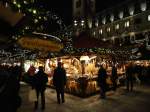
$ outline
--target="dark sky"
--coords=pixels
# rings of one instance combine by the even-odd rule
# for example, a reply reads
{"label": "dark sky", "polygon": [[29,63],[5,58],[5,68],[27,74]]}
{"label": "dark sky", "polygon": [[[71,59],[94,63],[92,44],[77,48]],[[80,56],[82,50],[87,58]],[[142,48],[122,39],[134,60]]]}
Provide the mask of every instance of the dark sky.
{"label": "dark sky", "polygon": [[[63,20],[65,24],[70,24],[72,19],[72,5],[71,1],[73,0],[45,0],[47,5],[49,8],[51,10],[57,13]],[[123,2],[127,0],[96,0],[96,12],[99,12],[103,10],[108,8],[113,7],[118,4]]]}
{"label": "dark sky", "polygon": [[96,0],[96,11],[98,12],[108,8],[114,7],[119,4],[125,1],[128,1],[126,0]]}

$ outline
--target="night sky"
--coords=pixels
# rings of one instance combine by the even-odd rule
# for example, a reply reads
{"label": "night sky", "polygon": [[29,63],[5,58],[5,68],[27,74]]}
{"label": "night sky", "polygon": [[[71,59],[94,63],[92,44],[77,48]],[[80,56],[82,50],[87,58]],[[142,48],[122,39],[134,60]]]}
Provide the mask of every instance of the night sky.
{"label": "night sky", "polygon": [[[66,25],[67,25],[71,24],[72,16],[72,5],[71,1],[73,0],[52,0],[54,1],[50,0],[45,0],[46,4],[49,9],[53,11],[60,16]],[[114,7],[114,6],[119,4],[125,1],[128,1],[126,0],[96,0],[96,12],[100,12],[108,8]]]}
{"label": "night sky", "polygon": [[[71,24],[73,19],[72,18],[72,0],[37,0],[37,2],[39,5],[39,7],[42,3],[44,6],[43,8],[48,8],[46,9],[51,11],[60,17],[64,24],[67,26]],[[125,1],[134,1],[132,0],[96,0],[96,13],[100,12],[108,8],[114,7],[119,4]],[[10,25],[3,25],[6,23],[2,21],[4,20],[0,20],[0,26],[5,26],[7,28],[3,28],[1,27],[0,30],[1,28],[0,33],[6,34],[4,33],[10,33],[11,29]],[[48,26],[48,32],[56,32],[54,31],[59,30],[58,25],[58,24],[51,22],[49,23],[54,23],[49,25]],[[49,21],[51,21],[50,19]],[[54,28],[55,27],[57,28]]]}

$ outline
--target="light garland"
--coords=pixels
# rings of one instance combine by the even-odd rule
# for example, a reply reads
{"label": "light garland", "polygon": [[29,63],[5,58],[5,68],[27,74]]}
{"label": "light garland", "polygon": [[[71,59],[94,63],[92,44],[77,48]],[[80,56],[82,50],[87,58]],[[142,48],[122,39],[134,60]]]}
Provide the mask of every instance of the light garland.
{"label": "light garland", "polygon": [[[129,55],[131,55],[131,49],[124,47],[123,49],[117,48],[113,49],[115,48],[110,49],[108,48],[80,48],[78,49],[73,47],[73,42],[72,38],[75,34],[78,28],[74,28],[73,26],[68,26],[67,28],[61,19],[61,18],[51,11],[44,10],[44,8],[39,8],[44,6],[37,7],[36,4],[33,8],[32,6],[34,2],[32,1],[22,0],[24,1],[16,0],[12,1],[14,2],[6,2],[9,4],[13,7],[26,15],[31,15],[32,17],[33,18],[29,21],[30,23],[23,27],[25,28],[21,29],[18,35],[14,35],[13,38],[13,39],[17,39],[16,40],[20,38],[20,35],[32,34],[36,33],[35,32],[39,34],[38,32],[42,32],[43,38],[45,39],[45,36],[50,35],[46,32],[44,32],[46,27],[48,26],[43,26],[45,25],[52,20],[57,24],[59,25],[59,30],[55,32],[51,33],[53,34],[49,36],[58,40],[62,40],[63,43],[64,41],[64,49],[59,53],[52,53],[54,54],[49,53],[49,55],[51,55],[55,56],[64,54],[66,55],[81,54],[87,52],[92,53],[105,55],[106,54],[115,55],[113,56],[124,58],[122,59],[128,58]],[[24,58],[33,58],[33,59],[37,57],[38,57],[39,52],[35,51],[33,54],[31,52],[28,52],[27,54],[26,52],[21,55],[17,55],[17,57]],[[119,16],[120,18],[121,19],[122,19],[124,14],[122,11]],[[104,16],[102,23],[103,21],[103,24],[106,24],[106,19]],[[79,27],[79,33],[85,30],[86,29],[81,28],[81,30]],[[114,17],[110,18],[114,21]],[[20,50],[24,52],[24,49],[22,49]],[[29,56],[30,53],[32,54],[30,57]],[[13,55],[11,54],[12,55],[8,54],[13,57]],[[18,54],[20,53],[17,50]],[[1,51],[0,53],[1,55]],[[54,35],[56,36],[53,36]],[[7,52],[6,53],[7,55]]]}

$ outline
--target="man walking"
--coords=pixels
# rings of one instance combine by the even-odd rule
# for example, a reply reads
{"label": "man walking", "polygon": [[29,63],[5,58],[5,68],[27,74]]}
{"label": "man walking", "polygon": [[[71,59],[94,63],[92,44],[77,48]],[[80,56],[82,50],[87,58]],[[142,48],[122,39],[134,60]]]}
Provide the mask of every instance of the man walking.
{"label": "man walking", "polygon": [[127,85],[127,91],[133,91],[133,78],[134,70],[132,62],[130,62],[126,69],[126,73]]}
{"label": "man walking", "polygon": [[110,75],[112,75],[111,79],[112,77],[113,89],[112,87],[113,91],[116,91],[117,87],[117,77],[118,79],[117,73],[117,69],[115,65],[115,63],[112,67],[112,74]]}
{"label": "man walking", "polygon": [[57,101],[59,105],[62,101],[63,104],[65,102],[64,93],[64,88],[66,84],[66,72],[64,68],[62,67],[62,63],[60,62],[58,62],[58,66],[54,71],[53,79],[53,83],[56,89],[57,95]]}
{"label": "man walking", "polygon": [[107,98],[106,97],[105,92],[106,94],[106,88],[107,84],[106,86],[106,80],[107,74],[105,68],[104,69],[103,65],[101,65],[99,70],[98,73],[98,80],[97,78],[98,85],[100,88],[100,97],[103,99]]}
{"label": "man walking", "polygon": [[39,72],[38,70],[37,74],[34,75],[33,82],[33,88],[34,86],[36,91],[37,97],[37,101],[35,101],[35,109],[39,108],[38,107],[38,100],[40,93],[41,95],[41,101],[42,105],[41,109],[44,110],[45,108],[45,95],[46,83],[48,82],[48,78],[46,73],[44,73],[44,72],[43,68],[44,70],[43,66],[39,66]]}

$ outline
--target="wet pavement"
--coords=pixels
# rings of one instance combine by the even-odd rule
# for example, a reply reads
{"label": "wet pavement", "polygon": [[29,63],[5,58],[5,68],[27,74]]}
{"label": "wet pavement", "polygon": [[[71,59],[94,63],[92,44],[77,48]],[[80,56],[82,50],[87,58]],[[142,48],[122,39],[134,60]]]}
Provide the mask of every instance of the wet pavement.
{"label": "wet pavement", "polygon": [[105,99],[101,99],[99,96],[99,94],[86,98],[82,98],[74,96],[69,94],[65,94],[65,98],[66,102],[62,104],[57,104],[56,95],[56,93],[54,89],[47,88],[46,91],[46,107],[44,111],[41,110],[40,107],[42,105],[39,105],[39,109],[38,110],[34,110],[34,103],[28,100],[28,93],[30,89],[31,88],[27,85],[22,85],[21,87],[20,94],[22,98],[22,104],[20,108],[19,107],[18,112],[148,112],[150,111],[150,86],[142,85],[136,85],[133,92],[126,92],[125,87],[119,87],[119,89],[115,92],[111,91],[107,92],[107,98]]}

